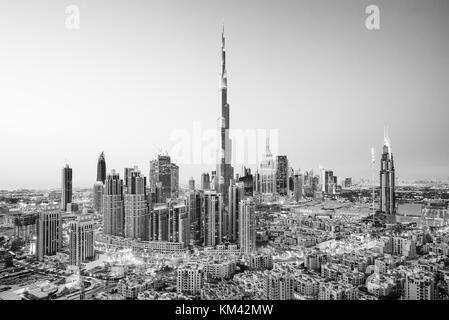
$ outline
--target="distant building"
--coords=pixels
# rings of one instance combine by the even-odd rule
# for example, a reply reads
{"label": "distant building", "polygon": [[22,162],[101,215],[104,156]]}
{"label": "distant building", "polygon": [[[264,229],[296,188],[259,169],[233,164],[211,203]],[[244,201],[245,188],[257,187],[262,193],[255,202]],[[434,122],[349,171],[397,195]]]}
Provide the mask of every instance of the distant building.
{"label": "distant building", "polygon": [[105,159],[104,152],[102,152],[99,157],[97,164],[97,177],[96,181],[104,184],[106,179],[106,164]]}
{"label": "distant building", "polygon": [[265,293],[265,299],[270,300],[293,300],[293,295],[295,284],[295,280],[291,275],[285,274],[276,274],[275,272],[271,272],[265,279],[263,285],[263,289]]}
{"label": "distant building", "polygon": [[228,236],[228,240],[234,241],[238,241],[239,231],[239,210],[240,206],[239,205],[240,201],[244,199],[245,195],[244,185],[242,182],[236,183],[232,179],[229,189],[229,193],[228,197],[229,201],[228,211],[228,215],[225,220],[228,220],[224,223],[227,225],[226,235]]}
{"label": "distant building", "polygon": [[126,192],[124,195],[124,214],[125,220],[124,231],[125,237],[143,240],[148,240],[148,236],[149,232],[148,227],[148,204],[146,192],[146,177],[143,176],[136,166],[134,170],[130,171],[126,183]]}
{"label": "distant building", "polygon": [[273,267],[273,260],[272,255],[268,254],[264,254],[258,253],[260,254],[251,254],[249,257],[249,267],[254,270],[271,270]]}
{"label": "distant building", "polygon": [[203,192],[198,190],[188,191],[186,204],[189,218],[190,220],[190,238],[196,246],[204,243],[204,234],[202,234],[202,223],[204,220],[204,216],[203,211],[204,207],[203,203],[204,199]]}
{"label": "distant building", "polygon": [[395,172],[394,163],[390,139],[386,133],[384,136],[384,141],[383,152],[381,157],[380,180],[380,211],[387,215],[387,222],[395,222],[396,218],[395,215],[396,215],[395,180]]}
{"label": "distant building", "polygon": [[288,161],[287,156],[283,155],[279,155],[278,157],[277,155],[276,168],[276,193],[282,196],[286,196],[288,193],[288,173],[289,175],[288,168]]}
{"label": "distant building", "polygon": [[201,190],[210,190],[211,184],[210,177],[209,173],[202,173],[201,178]]}
{"label": "distant building", "polygon": [[276,193],[276,167],[275,160],[270,150],[269,143],[269,139],[267,136],[266,146],[266,150],[264,156],[259,166],[260,180],[260,192],[263,198],[267,200],[272,198]]}
{"label": "distant building", "polygon": [[68,164],[62,169],[62,180],[61,201],[61,210],[66,212],[67,208],[67,204],[72,202],[72,168],[70,168]]}
{"label": "distant building", "polygon": [[251,169],[249,168],[244,168],[244,172],[243,176],[239,177],[238,181],[243,183],[245,196],[248,197],[252,197],[254,192],[254,183],[253,176],[251,173]]}
{"label": "distant building", "polygon": [[204,273],[202,268],[196,265],[189,265],[178,268],[177,273],[177,292],[192,295],[196,295],[200,294],[204,281]]}
{"label": "distant building", "polygon": [[71,265],[80,266],[84,262],[93,258],[94,256],[94,222],[90,215],[84,216],[82,215],[77,217],[75,221],[71,221],[69,227],[69,262]]}
{"label": "distant building", "polygon": [[113,170],[110,175],[109,173],[106,178],[105,183],[102,205],[103,219],[104,229],[104,233],[108,235],[124,236],[125,219],[124,210],[123,180],[120,179],[120,175]]}
{"label": "distant building", "polygon": [[98,212],[102,211],[101,210],[102,202],[103,191],[104,189],[104,184],[101,182],[96,182],[93,187],[93,208]]}
{"label": "distant building", "polygon": [[203,228],[204,240],[204,246],[214,246],[220,244],[222,240],[223,236],[223,200],[221,194],[214,191],[208,191],[204,193],[204,212],[205,216]]}
{"label": "distant building", "polygon": [[241,200],[239,204],[239,223],[238,221],[239,229],[239,242],[242,253],[250,253],[256,250],[256,228],[255,209],[255,205],[251,198],[245,200]]}
{"label": "distant building", "polygon": [[336,190],[336,181],[332,171],[331,170],[327,170],[325,171],[325,175],[324,184],[325,188],[324,192],[327,194],[335,194]]}
{"label": "distant building", "polygon": [[222,35],[221,58],[220,87],[220,114],[218,128],[220,134],[218,144],[217,157],[215,184],[214,189],[218,192],[222,194],[224,203],[227,205],[227,192],[230,184],[230,180],[234,177],[234,170],[231,164],[232,158],[232,141],[229,136],[230,122],[230,106],[227,99],[228,95],[227,78],[226,59],[225,38],[223,29]]}
{"label": "distant building", "polygon": [[235,261],[230,260],[227,260],[223,261],[213,261],[207,262],[204,266],[205,276],[214,279],[228,279],[234,274],[236,269],[236,265]]}
{"label": "distant building", "polygon": [[321,282],[319,285],[319,291],[318,300],[358,300],[358,288],[353,286],[349,284],[340,283],[335,281],[328,282]]}
{"label": "distant building", "polygon": [[160,193],[159,198],[157,202],[165,202],[167,199],[177,197],[179,185],[179,168],[175,163],[171,163],[171,159],[169,155],[165,155],[159,154],[156,159],[150,161],[150,189],[155,190],[159,182],[160,188]]}
{"label": "distant building", "polygon": [[297,171],[293,177],[294,193],[294,195],[295,201],[298,202],[301,200],[302,200],[303,194],[303,176],[298,172]]}
{"label": "distant building", "polygon": [[195,179],[194,181],[193,177],[191,177],[188,183],[189,185],[189,190],[195,190]]}
{"label": "distant building", "polygon": [[345,180],[344,184],[345,188],[349,188],[352,187],[352,178],[345,178]]}
{"label": "distant building", "polygon": [[60,211],[43,211],[38,214],[37,223],[37,227],[36,256],[39,261],[43,261],[45,256],[51,256],[56,254],[62,247],[62,215]]}
{"label": "distant building", "polygon": [[438,292],[437,285],[434,274],[430,272],[424,272],[423,271],[419,272],[407,273],[405,281],[404,296],[404,300],[438,300]]}
{"label": "distant building", "polygon": [[152,241],[168,241],[168,219],[169,209],[168,204],[154,204],[150,215],[149,228],[150,237],[149,240]]}
{"label": "distant building", "polygon": [[162,241],[182,243],[186,246],[190,243],[190,221],[188,207],[182,202],[171,201],[167,203],[157,204],[154,205],[150,214],[148,223],[149,233],[149,241]]}

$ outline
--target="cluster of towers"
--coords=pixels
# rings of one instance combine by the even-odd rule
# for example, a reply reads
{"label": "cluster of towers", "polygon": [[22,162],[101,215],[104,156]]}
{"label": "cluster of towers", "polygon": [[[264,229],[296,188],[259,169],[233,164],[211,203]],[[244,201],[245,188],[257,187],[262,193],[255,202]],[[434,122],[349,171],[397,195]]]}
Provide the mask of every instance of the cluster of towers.
{"label": "cluster of towers", "polygon": [[[255,206],[256,201],[268,202],[279,196],[292,196],[297,203],[305,196],[316,192],[335,194],[337,178],[332,171],[322,169],[319,175],[314,175],[312,171],[302,173],[291,168],[286,155],[274,156],[270,150],[269,138],[267,139],[265,155],[254,175],[249,168],[243,168],[242,175],[235,174],[231,162],[232,141],[229,136],[230,122],[230,107],[227,96],[228,92],[226,61],[225,39],[223,31],[222,36],[220,86],[221,110],[218,124],[220,135],[216,171],[201,174],[200,188],[196,188],[194,179],[190,178],[188,191],[181,198],[179,194],[179,167],[173,163],[168,155],[160,154],[150,162],[149,182],[137,167],[125,168],[123,179],[114,169],[107,174],[104,151],[100,154],[97,164],[97,178],[93,188],[93,209],[103,215],[103,231],[105,235],[117,236],[147,241],[162,241],[209,246],[213,246],[224,243],[236,243],[244,253],[254,251],[256,244],[256,229]],[[396,215],[395,191],[395,172],[390,140],[385,134],[380,173],[380,211],[386,214],[388,219]],[[42,212],[37,219],[38,231],[38,256],[51,255],[61,248],[62,231],[61,212]],[[70,232],[71,261],[76,265],[93,255],[93,222],[90,217],[84,216],[71,221]],[[72,208],[72,170],[67,164],[62,170],[61,211],[65,212]]]}

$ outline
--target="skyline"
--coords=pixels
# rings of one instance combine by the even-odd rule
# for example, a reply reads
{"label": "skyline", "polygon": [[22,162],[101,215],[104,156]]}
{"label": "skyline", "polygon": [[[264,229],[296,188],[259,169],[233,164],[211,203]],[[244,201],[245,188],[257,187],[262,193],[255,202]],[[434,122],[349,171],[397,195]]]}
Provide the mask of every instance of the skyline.
{"label": "skyline", "polygon": [[[74,172],[73,186],[90,187],[95,182],[96,160],[104,149],[108,171],[115,168],[122,175],[123,168],[138,165],[144,175],[148,177],[149,163],[159,148],[170,149],[169,133],[180,128],[191,130],[193,120],[214,129],[219,110],[220,27],[225,23],[231,128],[279,128],[279,155],[287,155],[294,169],[318,171],[320,163],[340,177],[371,177],[370,149],[373,145],[376,151],[376,171],[379,169],[383,126],[390,127],[398,180],[448,178],[449,150],[443,147],[449,130],[445,124],[449,94],[444,89],[449,82],[445,67],[449,66],[449,40],[443,36],[449,22],[443,20],[449,4],[436,0],[432,6],[411,2],[381,3],[381,30],[367,31],[363,24],[367,1],[348,1],[334,6],[329,0],[312,3],[286,1],[276,8],[273,1],[257,2],[262,7],[251,17],[251,2],[239,4],[239,14],[229,15],[235,2],[220,6],[215,1],[210,7],[202,7],[203,1],[191,1],[182,16],[184,24],[176,19],[180,13],[170,11],[174,2],[178,9],[186,5],[174,1],[139,5],[159,9],[137,12],[131,4],[127,12],[120,12],[115,2],[107,1],[110,16],[98,15],[101,5],[78,2],[81,9],[81,30],[69,32],[63,27],[65,5],[34,5],[40,17],[46,14],[48,19],[32,20],[22,13],[17,21],[2,17],[0,25],[8,51],[1,53],[0,67],[6,70],[0,77],[0,86],[5,89],[0,96],[0,105],[9,107],[0,126],[1,152],[9,157],[2,157],[0,189],[56,188],[60,186],[60,170],[67,159]],[[180,184],[184,186],[192,175],[198,183],[202,172],[210,172],[215,166],[180,165]],[[17,5],[0,7],[3,16],[20,9]],[[119,128],[107,125],[119,121]],[[38,22],[40,28],[28,28]],[[170,13],[169,22],[163,19]]]}

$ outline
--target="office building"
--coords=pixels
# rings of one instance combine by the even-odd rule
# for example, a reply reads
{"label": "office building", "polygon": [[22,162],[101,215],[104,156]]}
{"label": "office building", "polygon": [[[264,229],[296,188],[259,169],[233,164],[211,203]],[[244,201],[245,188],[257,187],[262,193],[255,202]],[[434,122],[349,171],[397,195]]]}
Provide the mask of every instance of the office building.
{"label": "office building", "polygon": [[195,181],[192,176],[189,180],[188,184],[189,186],[189,190],[195,190]]}
{"label": "office building", "polygon": [[101,212],[102,200],[103,192],[104,188],[104,184],[101,182],[96,181],[93,187],[93,207],[97,212]]}
{"label": "office building", "polygon": [[276,193],[276,168],[275,159],[272,154],[270,150],[269,143],[269,139],[267,136],[266,145],[266,150],[262,160],[259,166],[260,182],[260,192],[264,200],[270,200]]}
{"label": "office building", "polygon": [[99,182],[101,182],[103,184],[105,183],[106,175],[106,164],[105,159],[104,152],[102,152],[99,157],[97,164],[97,177],[96,181]]}
{"label": "office building", "polygon": [[45,256],[51,256],[56,254],[62,247],[62,215],[60,211],[43,211],[38,213],[36,232],[37,230],[36,251],[36,256],[39,261],[43,261]]}
{"label": "office building", "polygon": [[385,214],[388,222],[395,222],[396,209],[395,192],[395,172],[394,163],[390,139],[389,140],[388,134],[384,134],[384,141],[383,152],[381,157],[380,180],[380,211]]}
{"label": "office building", "polygon": [[124,227],[125,223],[124,208],[123,181],[120,179],[120,175],[113,170],[107,176],[105,182],[104,192],[103,197],[102,206],[104,229],[104,233],[108,235],[124,236]]}
{"label": "office building", "polygon": [[223,199],[221,194],[214,191],[206,191],[204,194],[204,215],[205,217],[203,226],[204,230],[203,232],[204,236],[204,246],[214,246],[220,244],[223,238]]}
{"label": "office building", "polygon": [[241,200],[239,204],[239,218],[238,222],[239,232],[238,238],[239,238],[240,249],[242,253],[250,253],[256,250],[256,228],[255,209],[255,205],[251,198],[245,200]]}
{"label": "office building", "polygon": [[228,198],[229,200],[228,213],[225,219],[225,225],[227,225],[226,231],[227,239],[231,241],[238,241],[239,229],[239,219],[240,201],[244,199],[245,197],[244,183],[242,182],[235,183],[233,179],[229,188],[229,194]]}
{"label": "office building", "polygon": [[70,222],[68,234],[69,234],[69,261],[70,265],[81,266],[81,264],[93,258],[95,254],[94,249],[94,221],[90,215],[79,215],[75,220]]}
{"label": "office building", "polygon": [[62,169],[62,179],[61,200],[61,210],[66,212],[67,208],[67,204],[72,202],[72,168],[70,168],[68,164]]}
{"label": "office building", "polygon": [[303,193],[303,176],[298,172],[296,172],[293,177],[294,193],[294,198],[296,202],[299,202],[301,199],[302,201]]}
{"label": "office building", "polygon": [[287,156],[283,155],[279,155],[278,157],[277,155],[276,168],[276,193],[282,196],[287,196],[288,194],[288,178],[289,172],[288,161]]}
{"label": "office building", "polygon": [[204,243],[204,235],[202,232],[203,228],[202,224],[204,220],[204,210],[203,212],[204,207],[203,203],[204,199],[203,192],[198,190],[188,191],[187,196],[186,203],[188,214],[190,221],[190,238],[196,246]]}
{"label": "office building", "polygon": [[125,223],[124,230],[125,237],[134,239],[147,240],[149,236],[148,223],[148,204],[146,192],[146,177],[143,176],[136,166],[133,170],[128,173],[127,182],[125,183],[126,187],[126,191],[124,195],[124,209]]}
{"label": "office building", "polygon": [[201,178],[201,190],[210,190],[211,184],[210,177],[209,173],[202,173]]}

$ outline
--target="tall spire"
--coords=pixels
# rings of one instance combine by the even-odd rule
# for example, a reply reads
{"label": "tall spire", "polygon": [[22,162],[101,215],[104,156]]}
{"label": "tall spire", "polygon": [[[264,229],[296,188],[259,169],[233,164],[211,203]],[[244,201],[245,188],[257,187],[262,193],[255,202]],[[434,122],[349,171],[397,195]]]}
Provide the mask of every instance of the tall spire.
{"label": "tall spire", "polygon": [[224,29],[224,25],[223,23],[222,30],[222,38],[221,57],[222,62],[220,78],[221,78],[221,87],[222,89],[226,89],[227,87],[227,80],[226,61],[226,57],[225,42]]}
{"label": "tall spire", "polygon": [[387,149],[388,153],[391,153],[392,151],[391,143],[388,132],[388,126],[386,127],[384,127],[384,147]]}
{"label": "tall spire", "polygon": [[269,135],[267,135],[266,140],[266,155],[271,155],[270,148],[270,139]]}

